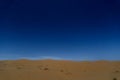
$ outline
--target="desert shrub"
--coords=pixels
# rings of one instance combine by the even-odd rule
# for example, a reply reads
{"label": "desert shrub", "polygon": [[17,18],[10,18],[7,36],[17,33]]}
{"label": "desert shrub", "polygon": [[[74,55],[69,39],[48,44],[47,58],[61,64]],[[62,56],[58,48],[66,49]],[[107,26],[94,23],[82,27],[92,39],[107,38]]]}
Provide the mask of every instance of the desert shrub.
{"label": "desert shrub", "polygon": [[117,78],[113,78],[113,80],[117,80]]}
{"label": "desert shrub", "polygon": [[48,70],[48,68],[44,68],[44,70]]}
{"label": "desert shrub", "polygon": [[114,72],[118,73],[120,71],[117,70]]}
{"label": "desert shrub", "polygon": [[64,72],[64,70],[60,70],[60,72]]}
{"label": "desert shrub", "polygon": [[17,67],[17,69],[22,69],[22,67]]}

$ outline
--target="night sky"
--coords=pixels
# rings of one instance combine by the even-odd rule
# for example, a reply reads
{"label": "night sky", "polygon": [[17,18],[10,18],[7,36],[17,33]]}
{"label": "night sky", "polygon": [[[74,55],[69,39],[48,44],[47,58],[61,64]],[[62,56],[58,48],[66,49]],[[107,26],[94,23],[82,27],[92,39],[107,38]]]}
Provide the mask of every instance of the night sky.
{"label": "night sky", "polygon": [[56,59],[79,60],[120,60],[120,0],[0,0],[0,59],[20,59],[24,58],[31,59],[49,59],[47,58]]}

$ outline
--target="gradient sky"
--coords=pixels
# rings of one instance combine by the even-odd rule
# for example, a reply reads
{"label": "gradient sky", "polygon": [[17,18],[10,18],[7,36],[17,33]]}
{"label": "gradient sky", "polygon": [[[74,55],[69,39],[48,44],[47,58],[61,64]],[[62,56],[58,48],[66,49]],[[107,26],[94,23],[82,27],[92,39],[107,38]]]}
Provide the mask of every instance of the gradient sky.
{"label": "gradient sky", "polygon": [[81,60],[120,60],[120,0],[0,0],[0,59],[18,59],[22,58],[37,59],[45,59],[49,58],[56,59],[60,59]]}

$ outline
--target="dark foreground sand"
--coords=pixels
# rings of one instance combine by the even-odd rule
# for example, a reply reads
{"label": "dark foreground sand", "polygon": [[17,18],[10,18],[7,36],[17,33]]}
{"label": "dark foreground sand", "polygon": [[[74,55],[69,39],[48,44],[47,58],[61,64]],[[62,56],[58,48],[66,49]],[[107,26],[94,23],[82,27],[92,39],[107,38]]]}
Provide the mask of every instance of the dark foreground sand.
{"label": "dark foreground sand", "polygon": [[88,61],[80,62],[66,61],[48,60],[38,60],[34,61],[28,60],[23,60],[9,61],[5,60],[7,61],[0,61],[0,80],[120,80],[120,61],[102,61],[86,62]]}

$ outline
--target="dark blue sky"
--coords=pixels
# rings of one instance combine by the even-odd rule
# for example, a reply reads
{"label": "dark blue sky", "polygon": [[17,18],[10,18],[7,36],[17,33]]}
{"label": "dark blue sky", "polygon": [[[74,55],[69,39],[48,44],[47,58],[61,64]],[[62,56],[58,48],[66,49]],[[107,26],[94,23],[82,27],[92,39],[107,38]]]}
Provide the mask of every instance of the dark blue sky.
{"label": "dark blue sky", "polygon": [[120,60],[120,22],[120,0],[0,0],[0,59],[16,59],[23,58],[36,59],[47,58],[62,59],[83,60],[99,60],[103,59],[108,60]]}

